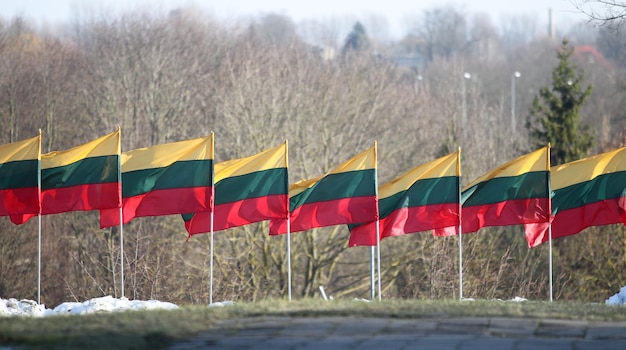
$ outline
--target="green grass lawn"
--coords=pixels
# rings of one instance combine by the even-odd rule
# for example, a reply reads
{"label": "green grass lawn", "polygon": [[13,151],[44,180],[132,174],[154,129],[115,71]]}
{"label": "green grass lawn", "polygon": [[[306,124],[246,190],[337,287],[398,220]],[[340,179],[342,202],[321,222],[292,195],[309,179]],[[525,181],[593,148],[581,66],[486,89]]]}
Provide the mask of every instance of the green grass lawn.
{"label": "green grass lawn", "polygon": [[595,321],[626,321],[626,308],[601,304],[530,302],[434,300],[386,300],[382,302],[360,302],[348,300],[324,301],[317,299],[288,302],[283,300],[270,300],[253,303],[239,303],[231,306],[215,307],[195,305],[183,306],[175,310],[134,311],[83,315],[52,316],[43,318],[17,317],[0,318],[0,345],[24,345],[29,348],[64,349],[76,348],[125,349],[150,349],[166,347],[177,339],[188,337],[207,329],[220,319],[271,316],[312,317],[335,316],[411,318],[493,317],[571,319]]}

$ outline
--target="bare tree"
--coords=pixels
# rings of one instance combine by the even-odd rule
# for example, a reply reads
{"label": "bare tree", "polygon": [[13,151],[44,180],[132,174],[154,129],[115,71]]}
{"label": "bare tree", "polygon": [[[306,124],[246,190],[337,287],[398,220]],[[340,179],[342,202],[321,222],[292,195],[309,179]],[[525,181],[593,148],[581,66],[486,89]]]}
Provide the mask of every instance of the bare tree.
{"label": "bare tree", "polygon": [[575,2],[576,8],[588,17],[590,21],[598,23],[601,25],[617,29],[623,25],[626,19],[626,4],[624,1],[612,0],[580,0]]}

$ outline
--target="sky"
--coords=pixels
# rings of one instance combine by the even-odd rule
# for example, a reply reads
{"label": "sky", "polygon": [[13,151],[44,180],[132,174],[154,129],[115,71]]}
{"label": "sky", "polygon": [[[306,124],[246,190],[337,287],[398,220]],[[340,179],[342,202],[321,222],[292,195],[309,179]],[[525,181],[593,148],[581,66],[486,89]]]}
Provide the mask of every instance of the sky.
{"label": "sky", "polygon": [[192,4],[221,18],[230,18],[269,13],[276,13],[288,16],[297,22],[308,19],[321,19],[333,17],[377,15],[385,17],[391,23],[403,22],[408,15],[419,14],[424,10],[451,4],[462,12],[467,13],[483,12],[489,14],[495,23],[499,23],[499,17],[526,14],[544,16],[547,22],[549,8],[553,10],[555,22],[567,19],[580,20],[585,18],[576,8],[575,3],[583,0],[533,0],[515,1],[493,0],[468,0],[452,1],[420,0],[416,1],[398,0],[326,0],[304,1],[282,0],[114,0],[0,0],[0,16],[6,19],[20,14],[30,19],[52,23],[70,21],[80,9],[97,8],[117,12],[147,8],[169,10],[188,4]]}

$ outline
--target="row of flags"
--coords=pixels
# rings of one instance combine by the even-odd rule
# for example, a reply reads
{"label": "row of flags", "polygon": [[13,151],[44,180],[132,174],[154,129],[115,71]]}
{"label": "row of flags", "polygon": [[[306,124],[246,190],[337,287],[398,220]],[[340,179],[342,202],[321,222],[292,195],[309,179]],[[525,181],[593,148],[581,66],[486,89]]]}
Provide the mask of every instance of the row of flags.
{"label": "row of flags", "polygon": [[550,147],[546,146],[495,168],[461,189],[461,150],[418,166],[386,184],[377,185],[377,144],[321,176],[288,185],[288,142],[252,156],[214,164],[214,135],[195,139],[121,152],[119,127],[115,132],[69,150],[41,154],[41,132],[37,137],[0,146],[0,216],[10,216],[13,223],[22,224],[33,216],[85,210],[100,210],[100,228],[116,226],[139,217],[182,214],[189,235],[218,231],[270,219],[270,234],[275,235],[346,223],[350,230],[349,246],[375,246],[383,238],[431,230],[436,237],[475,232],[486,226],[524,225],[529,248],[548,241],[548,229],[557,238],[575,234],[588,227],[626,222],[626,147],[550,168]]}

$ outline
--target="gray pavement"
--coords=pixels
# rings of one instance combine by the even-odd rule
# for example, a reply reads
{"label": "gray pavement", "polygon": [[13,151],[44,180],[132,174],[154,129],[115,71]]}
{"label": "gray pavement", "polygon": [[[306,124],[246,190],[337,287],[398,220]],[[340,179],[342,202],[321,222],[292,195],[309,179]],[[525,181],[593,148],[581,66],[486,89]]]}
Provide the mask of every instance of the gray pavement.
{"label": "gray pavement", "polygon": [[626,322],[598,322],[557,320],[494,318],[407,319],[335,317],[259,317],[218,321],[216,325],[195,337],[177,342],[169,348],[174,350],[201,349],[264,349],[271,350],[294,349],[357,349],[361,350],[428,349],[459,349],[463,350],[504,349],[526,350],[537,349],[592,350],[611,349],[626,350]]}

